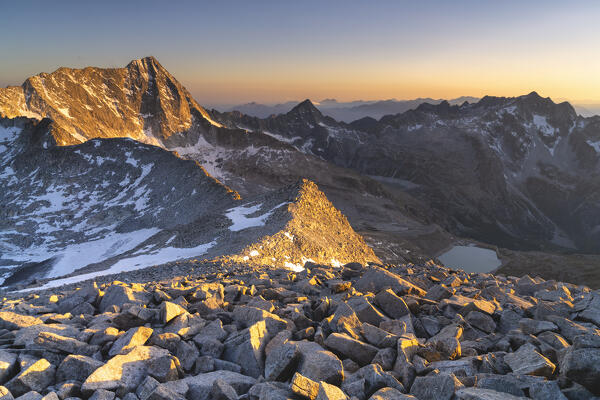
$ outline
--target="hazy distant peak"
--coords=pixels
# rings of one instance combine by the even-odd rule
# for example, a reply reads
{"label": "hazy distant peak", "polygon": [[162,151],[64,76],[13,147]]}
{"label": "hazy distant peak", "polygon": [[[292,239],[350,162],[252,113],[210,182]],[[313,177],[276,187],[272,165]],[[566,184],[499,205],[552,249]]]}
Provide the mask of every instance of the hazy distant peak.
{"label": "hazy distant peak", "polygon": [[294,107],[288,114],[293,115],[298,115],[307,116],[309,115],[313,117],[320,118],[322,117],[322,113],[317,109],[310,99],[306,99]]}

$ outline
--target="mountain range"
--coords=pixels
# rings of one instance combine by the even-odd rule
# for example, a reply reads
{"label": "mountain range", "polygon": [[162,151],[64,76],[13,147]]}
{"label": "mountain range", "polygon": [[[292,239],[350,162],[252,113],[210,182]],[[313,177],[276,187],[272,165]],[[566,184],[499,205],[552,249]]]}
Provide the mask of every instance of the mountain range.
{"label": "mountain range", "polygon": [[598,166],[600,155],[600,117],[581,117],[569,103],[558,104],[535,93],[513,98],[488,97],[450,101],[353,103],[351,110],[400,110],[377,118],[333,118],[324,110],[340,108],[336,101],[323,101],[317,107],[307,99],[286,112],[261,118],[238,111],[222,112],[204,109],[158,61],[150,56],[117,69],[87,68],[80,70],[65,68],[31,77],[20,86],[0,89],[2,185],[10,189],[0,194],[2,264],[6,284],[28,283],[37,280],[120,267],[133,268],[195,256],[266,263],[267,258],[282,265],[297,266],[310,259],[316,262],[377,261],[425,261],[461,238],[515,250],[557,253],[599,253],[600,217]]}

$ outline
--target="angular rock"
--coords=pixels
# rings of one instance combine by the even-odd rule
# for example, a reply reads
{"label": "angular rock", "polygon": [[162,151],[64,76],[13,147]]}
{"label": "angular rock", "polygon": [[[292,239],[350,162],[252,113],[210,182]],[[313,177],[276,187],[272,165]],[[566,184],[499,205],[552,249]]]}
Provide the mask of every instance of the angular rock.
{"label": "angular rock", "polygon": [[335,356],[332,352],[326,350],[316,343],[305,341],[293,342],[297,345],[300,352],[300,360],[297,371],[302,375],[318,382],[323,381],[336,385],[340,385],[344,377],[344,371],[342,363],[339,358]]}
{"label": "angular rock", "polygon": [[252,386],[256,384],[256,379],[230,371],[220,370],[216,371],[189,377],[183,379],[183,382],[189,387],[188,398],[193,399],[197,398],[201,399],[205,395],[210,392],[215,381],[219,379],[225,382],[236,390],[235,391],[240,395],[245,394]]}
{"label": "angular rock", "polygon": [[575,349],[569,348],[560,363],[560,374],[583,386],[596,396],[600,396],[600,349],[596,348],[586,349]]}
{"label": "angular rock", "polygon": [[264,366],[264,351],[269,339],[265,321],[259,321],[243,331],[238,332],[228,337],[224,344],[224,348],[222,356],[224,360],[236,363],[242,367],[243,373],[252,377],[257,378],[263,374]]}
{"label": "angular rock", "polygon": [[44,322],[40,319],[32,316],[24,315],[19,314],[8,311],[0,311],[0,329],[15,330],[26,328],[30,326],[43,324]]}
{"label": "angular rock", "polygon": [[423,296],[427,293],[417,286],[405,280],[399,276],[379,267],[371,267],[355,284],[356,289],[362,292],[369,292],[376,293],[388,288],[391,288],[396,294],[414,294],[419,296]]}
{"label": "angular rock", "polygon": [[404,394],[397,390],[393,388],[383,388],[374,393],[368,400],[417,400],[417,398],[411,395]]}
{"label": "angular rock", "polygon": [[546,381],[533,383],[529,386],[529,398],[536,400],[567,400],[567,398],[561,391],[556,381]]}
{"label": "angular rock", "polygon": [[11,392],[13,396],[20,396],[28,392],[33,391],[41,392],[47,387],[54,383],[56,368],[45,359],[41,359],[23,369],[20,373],[5,384],[6,388]]}
{"label": "angular rock", "polygon": [[0,349],[0,384],[4,384],[13,373],[15,370],[17,363],[17,355]]}
{"label": "angular rock", "polygon": [[239,328],[246,328],[260,321],[264,321],[267,331],[271,337],[283,330],[287,328],[287,322],[276,315],[255,307],[243,306],[236,306],[233,313],[233,317],[239,325]]}
{"label": "angular rock", "polygon": [[[378,309],[373,306],[367,297],[363,296],[355,296],[348,300],[348,306],[355,312],[358,319],[361,323],[365,322],[379,327],[379,324],[387,319],[387,317],[381,313]],[[336,314],[340,313],[336,308]],[[340,308],[338,305],[338,309]]]}
{"label": "angular rock", "polygon": [[553,323],[549,321],[542,321],[526,318],[524,318],[519,321],[519,325],[523,333],[537,335],[545,331],[557,331],[558,327]]}
{"label": "angular rock", "polygon": [[293,393],[303,398],[311,400],[315,400],[318,394],[320,385],[316,382],[298,373],[295,373],[291,381],[291,389]]}
{"label": "angular rock", "polygon": [[457,399],[464,400],[523,400],[528,399],[525,397],[519,397],[508,394],[503,392],[499,392],[487,389],[483,389],[471,387],[468,387],[457,390],[456,395]]}
{"label": "angular rock", "polygon": [[115,398],[115,393],[104,389],[99,389],[94,392],[94,394],[88,399],[91,400],[114,400]]}
{"label": "angular rock", "polygon": [[377,327],[367,323],[363,323],[361,327],[361,331],[362,335],[367,341],[369,343],[377,347],[382,348],[395,347],[399,336],[395,335]]}
{"label": "angular rock", "polygon": [[360,365],[365,365],[370,363],[377,353],[378,349],[376,347],[352,338],[348,335],[336,333],[332,333],[325,341],[325,345],[335,353],[340,354],[355,361]]}
{"label": "angular rock", "polygon": [[238,396],[234,388],[230,385],[221,379],[216,379],[213,385],[210,392],[210,400],[237,400]]}
{"label": "angular rock", "polygon": [[70,354],[91,355],[100,349],[95,345],[91,345],[72,338],[66,337],[50,332],[40,332],[38,336],[34,341],[34,343],[49,350],[55,350]]}
{"label": "angular rock", "polygon": [[477,311],[472,311],[467,314],[465,318],[468,323],[472,326],[481,330],[488,333],[493,333],[496,329],[496,324],[492,318],[488,315]]}
{"label": "angular rock", "polygon": [[116,306],[122,308],[125,303],[147,304],[149,302],[151,295],[143,290],[138,290],[128,286],[120,282],[113,282],[107,289],[103,296],[99,306],[100,312],[105,312],[110,306]]}
{"label": "angular rock", "polygon": [[169,322],[174,318],[188,311],[177,304],[168,301],[164,301],[160,307],[160,315],[161,321],[164,325]]}
{"label": "angular rock", "polygon": [[81,382],[85,381],[95,370],[101,367],[104,363],[93,358],[81,355],[68,355],[60,364],[56,372],[56,378],[57,382],[64,382],[68,380],[75,380]]}
{"label": "angular rock", "polygon": [[387,289],[379,292],[375,297],[375,301],[386,314],[395,319],[400,318],[410,313],[410,311],[405,301],[401,298],[396,295],[393,290]]}
{"label": "angular rock", "polygon": [[348,397],[342,390],[335,386],[324,382],[320,382],[318,392],[315,400],[347,400]]}
{"label": "angular rock", "polygon": [[477,380],[477,387],[483,389],[495,390],[495,391],[507,393],[516,396],[524,397],[524,393],[519,384],[511,377],[503,375],[490,375]]}
{"label": "angular rock", "polygon": [[452,399],[456,391],[464,386],[453,374],[439,373],[441,374],[418,377],[416,377],[411,387],[410,393],[415,396],[420,400],[448,400]]}
{"label": "angular rock", "polygon": [[143,346],[137,346],[126,354],[122,355],[117,355],[109,360],[105,364],[94,371],[84,382],[82,386],[82,392],[86,393],[90,393],[98,389],[104,389],[114,391],[118,394],[122,394],[133,391],[143,380],[149,373],[149,367],[152,361],[161,357],[170,355],[167,350],[155,347]]}
{"label": "angular rock", "polygon": [[553,374],[556,367],[550,360],[538,353],[534,346],[530,344],[522,345],[516,352],[506,354],[504,360],[516,374],[523,374],[549,377]]}
{"label": "angular rock", "polygon": [[152,335],[153,329],[145,327],[138,327],[129,329],[124,335],[115,341],[109,352],[109,356],[112,357],[119,354],[124,354],[135,347],[144,345],[151,335]]}
{"label": "angular rock", "polygon": [[273,381],[285,381],[291,377],[295,370],[300,357],[300,353],[297,344],[288,342],[274,348],[267,354],[265,362],[265,370],[264,375],[266,380]]}

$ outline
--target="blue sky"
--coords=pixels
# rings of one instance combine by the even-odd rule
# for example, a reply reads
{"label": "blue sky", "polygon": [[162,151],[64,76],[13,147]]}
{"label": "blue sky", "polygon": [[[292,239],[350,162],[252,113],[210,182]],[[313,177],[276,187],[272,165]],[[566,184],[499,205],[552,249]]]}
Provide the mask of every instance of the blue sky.
{"label": "blue sky", "polygon": [[1,41],[0,86],[19,84],[29,76],[41,72],[50,72],[61,66],[78,67],[88,66],[121,67],[133,59],[152,54],[190,90],[202,104],[235,103],[253,100],[271,102],[297,99],[334,97],[342,100],[383,98],[452,97],[463,95],[517,95],[536,90],[543,95],[582,102],[600,102],[600,57],[598,53],[600,2],[514,1],[281,1],[120,1],[87,2],[83,1],[21,1],[3,5],[3,22],[0,26]]}

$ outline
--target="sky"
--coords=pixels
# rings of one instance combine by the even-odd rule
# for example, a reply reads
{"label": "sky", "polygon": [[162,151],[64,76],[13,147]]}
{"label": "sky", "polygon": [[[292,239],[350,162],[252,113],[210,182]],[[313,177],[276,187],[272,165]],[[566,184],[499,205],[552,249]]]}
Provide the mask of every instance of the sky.
{"label": "sky", "polygon": [[133,59],[154,55],[203,105],[236,104],[252,101],[271,103],[293,100],[335,98],[339,100],[411,99],[419,97],[448,98],[485,95],[514,96],[536,91],[542,95],[581,104],[600,103],[600,54],[598,50],[600,5],[599,1],[497,1],[475,0],[411,1],[261,0],[179,1],[22,1],[5,2],[2,6],[3,19],[0,25],[0,86],[19,85],[29,76],[66,66],[78,68],[87,66],[122,67]]}

